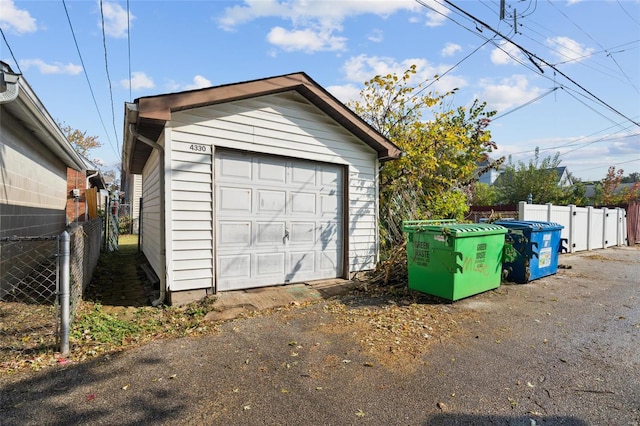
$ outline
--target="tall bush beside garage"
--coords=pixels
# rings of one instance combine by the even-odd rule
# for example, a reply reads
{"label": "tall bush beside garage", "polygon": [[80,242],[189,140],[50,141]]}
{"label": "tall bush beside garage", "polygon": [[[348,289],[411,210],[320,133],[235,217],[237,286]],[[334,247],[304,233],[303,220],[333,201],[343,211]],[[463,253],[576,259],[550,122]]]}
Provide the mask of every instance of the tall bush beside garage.
{"label": "tall bush beside garage", "polygon": [[[417,75],[417,67],[413,65],[400,76],[395,74],[379,75],[366,82],[360,99],[350,105],[364,120],[404,151],[405,155],[399,160],[383,163],[380,172],[380,231],[382,248],[388,250],[403,240],[402,221],[411,219],[448,218],[462,219],[468,208],[468,186],[478,177],[477,164],[484,159],[485,154],[497,148],[487,128],[495,111],[485,111],[485,104],[475,100],[471,106],[448,109],[456,89],[443,94],[424,91],[439,78],[412,86],[411,79]],[[486,169],[498,166],[504,158],[489,163]]]}

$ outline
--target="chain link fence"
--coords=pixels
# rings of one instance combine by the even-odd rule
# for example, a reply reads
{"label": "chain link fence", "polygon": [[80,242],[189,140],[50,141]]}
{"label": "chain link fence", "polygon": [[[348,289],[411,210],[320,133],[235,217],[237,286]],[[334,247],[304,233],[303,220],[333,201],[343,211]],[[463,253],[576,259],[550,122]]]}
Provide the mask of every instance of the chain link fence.
{"label": "chain link fence", "polygon": [[21,353],[32,353],[54,349],[58,346],[58,312],[59,270],[58,265],[59,237],[2,237],[0,241],[0,362],[9,360]]}
{"label": "chain link fence", "polygon": [[[61,318],[65,312],[65,307],[60,305],[61,285],[63,281],[61,259],[62,249],[61,236],[49,236],[45,237],[0,237],[0,364],[28,355],[60,350],[68,346],[68,339],[65,343],[65,329],[67,339],[69,322],[65,323]],[[98,218],[82,224],[75,224],[68,229],[69,237],[69,267],[67,268],[69,280],[68,299],[68,321],[72,322],[84,292],[90,281],[100,256],[103,233],[102,219]]]}

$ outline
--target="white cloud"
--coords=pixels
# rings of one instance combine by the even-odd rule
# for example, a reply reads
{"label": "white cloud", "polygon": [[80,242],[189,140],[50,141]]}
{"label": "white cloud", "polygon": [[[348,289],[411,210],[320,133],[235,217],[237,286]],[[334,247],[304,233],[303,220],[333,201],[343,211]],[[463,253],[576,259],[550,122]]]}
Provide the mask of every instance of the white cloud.
{"label": "white cloud", "polygon": [[342,37],[331,36],[330,32],[318,32],[311,29],[289,31],[281,27],[274,27],[267,36],[267,40],[272,44],[277,46],[286,51],[295,51],[300,50],[308,52],[323,51],[329,51],[344,50],[346,39]]}
{"label": "white cloud", "polygon": [[559,37],[550,38],[544,43],[552,48],[552,54],[562,62],[573,61],[577,61],[584,57],[591,55],[595,50],[591,48],[586,48],[582,45],[569,37],[557,36]]}
{"label": "white cloud", "polygon": [[447,42],[444,47],[441,51],[441,56],[446,57],[452,56],[456,53],[462,50],[462,48],[460,45],[453,43]]}
{"label": "white cloud", "polygon": [[509,42],[507,42],[502,44],[498,49],[498,47],[492,50],[490,58],[492,63],[498,65],[509,65],[507,64],[515,65],[519,63],[513,57],[519,60],[523,60],[525,59],[521,52],[519,48]]}
{"label": "white cloud", "polygon": [[167,89],[171,91],[178,91],[195,90],[210,87],[212,86],[212,82],[203,76],[199,75],[195,75],[191,83],[188,84],[178,83],[172,80],[168,81],[166,85]]}
{"label": "white cloud", "polygon": [[384,38],[383,35],[383,31],[379,29],[373,29],[369,34],[367,37],[369,41],[377,43],[382,42]]}
{"label": "white cloud", "polygon": [[356,85],[352,84],[348,84],[340,86],[339,85],[329,86],[326,88],[331,94],[337,98],[342,102],[346,104],[352,101],[359,100],[360,96],[361,87],[357,87]]}
{"label": "white cloud", "polygon": [[448,74],[437,81],[433,81],[435,75],[441,75],[451,67],[443,64],[437,65],[430,64],[425,58],[409,58],[398,62],[392,58],[362,55],[349,58],[344,64],[343,69],[346,79],[350,82],[361,84],[377,75],[395,74],[401,76],[408,69],[415,64],[417,68],[417,74],[411,77],[411,81],[415,84],[427,81],[427,84],[433,83],[427,90],[442,93],[449,91],[455,88],[461,88],[468,85],[467,81],[463,78],[452,74]]}
{"label": "white cloud", "polygon": [[[291,29],[286,29],[281,26],[276,26],[270,30],[266,39],[271,43],[287,51],[303,50],[310,52],[321,50],[344,50],[346,43],[346,38],[337,36],[343,29],[343,21],[348,17],[366,14],[372,14],[385,17],[401,10],[419,11],[420,6],[412,0],[372,0],[364,1],[358,0],[326,1],[292,0],[288,1],[272,0],[245,0],[243,4],[226,8],[223,14],[215,20],[222,29],[230,31],[245,23],[264,18],[278,18],[291,22]],[[302,40],[295,40],[298,36]],[[374,41],[376,37],[374,32]]]}
{"label": "white cloud", "polygon": [[442,26],[446,22],[447,18],[451,11],[440,2],[435,0],[426,0],[425,2],[427,6],[430,10],[426,13],[426,26],[431,27]]}
{"label": "white cloud", "polygon": [[132,76],[130,80],[125,79],[120,81],[122,87],[127,88],[129,87],[129,83],[131,83],[131,89],[134,90],[150,89],[155,87],[153,80],[143,72],[132,72]]}
{"label": "white cloud", "polygon": [[209,87],[213,86],[212,85],[211,81],[200,75],[196,75],[193,79],[193,83],[184,86],[182,90],[192,90],[204,88]]}
{"label": "white cloud", "polygon": [[6,29],[11,30],[16,33],[21,34],[37,31],[36,21],[27,10],[19,9],[15,6],[13,0],[0,0],[0,25]]}
{"label": "white cloud", "polygon": [[[104,25],[105,33],[110,36],[117,38],[125,38],[127,35],[128,27],[135,17],[131,13],[128,18],[126,10],[122,8],[119,4],[111,2],[104,2],[103,5]],[[101,21],[97,24],[101,27]]]}
{"label": "white cloud", "polygon": [[61,62],[47,63],[40,59],[27,59],[19,61],[21,68],[26,69],[33,67],[37,68],[41,74],[61,74],[76,75],[82,72],[83,69],[82,66],[70,63],[66,64],[59,63]]}
{"label": "white cloud", "polygon": [[530,87],[526,76],[517,74],[504,79],[497,84],[492,84],[490,81],[484,80],[480,82],[484,87],[483,93],[474,95],[474,98],[486,101],[490,109],[495,109],[500,113],[504,112],[510,108],[523,104],[530,100],[535,98],[541,94],[541,89],[537,87]]}

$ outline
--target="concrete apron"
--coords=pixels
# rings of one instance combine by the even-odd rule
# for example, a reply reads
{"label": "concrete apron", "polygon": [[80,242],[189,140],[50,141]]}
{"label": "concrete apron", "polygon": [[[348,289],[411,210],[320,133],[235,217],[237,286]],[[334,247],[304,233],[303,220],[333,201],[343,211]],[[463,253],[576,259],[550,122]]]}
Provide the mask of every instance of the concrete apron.
{"label": "concrete apron", "polygon": [[213,321],[234,319],[243,313],[300,304],[306,302],[311,302],[330,298],[348,293],[355,285],[351,280],[333,279],[302,283],[242,290],[220,292],[216,296],[217,298],[213,305],[214,310],[206,315],[205,319]]}

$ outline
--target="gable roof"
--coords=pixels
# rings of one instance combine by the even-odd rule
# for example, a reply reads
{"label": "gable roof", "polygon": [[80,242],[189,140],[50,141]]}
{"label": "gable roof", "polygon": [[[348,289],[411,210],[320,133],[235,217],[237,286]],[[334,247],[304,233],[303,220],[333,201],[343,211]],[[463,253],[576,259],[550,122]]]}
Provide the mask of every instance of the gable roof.
{"label": "gable roof", "polygon": [[9,65],[4,62],[0,61],[0,103],[2,107],[20,122],[41,144],[47,148],[68,167],[80,171],[84,170],[84,164],[80,156],[73,148],[57,123],[51,116],[26,80],[23,75],[14,73]]}
{"label": "gable roof", "polygon": [[123,163],[125,170],[138,175],[151,152],[151,147],[137,140],[129,129],[129,124],[133,125],[137,133],[156,142],[164,127],[166,122],[170,120],[173,112],[290,91],[296,91],[342,126],[376,151],[379,160],[383,161],[400,157],[402,151],[341,102],[303,72],[291,74],[182,92],[137,98],[133,104],[125,104],[125,122],[123,152]]}

